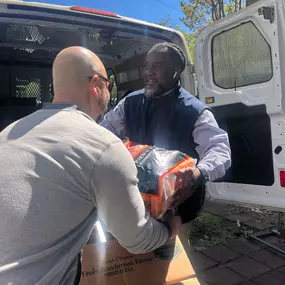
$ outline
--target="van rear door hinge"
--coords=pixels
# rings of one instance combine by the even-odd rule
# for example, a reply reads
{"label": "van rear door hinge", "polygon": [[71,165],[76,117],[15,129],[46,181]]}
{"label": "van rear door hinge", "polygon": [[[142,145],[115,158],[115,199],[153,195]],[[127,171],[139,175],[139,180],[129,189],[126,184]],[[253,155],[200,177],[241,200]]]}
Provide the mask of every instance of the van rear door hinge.
{"label": "van rear door hinge", "polygon": [[273,23],[275,19],[275,8],[273,7],[262,7],[258,9],[258,13],[259,15],[263,15],[264,19],[269,20],[270,20],[270,23]]}

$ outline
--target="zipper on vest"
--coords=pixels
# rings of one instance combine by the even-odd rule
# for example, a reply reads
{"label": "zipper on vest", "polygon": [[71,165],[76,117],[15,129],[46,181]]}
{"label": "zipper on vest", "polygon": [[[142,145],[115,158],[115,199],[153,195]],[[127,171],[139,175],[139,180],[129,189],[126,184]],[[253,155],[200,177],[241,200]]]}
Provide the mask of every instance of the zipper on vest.
{"label": "zipper on vest", "polygon": [[[149,137],[149,131],[151,123],[152,113],[154,104],[154,100],[152,99],[148,99],[147,102],[147,110],[146,123],[145,127],[146,131],[146,136]],[[151,138],[151,142],[153,139],[154,138]]]}

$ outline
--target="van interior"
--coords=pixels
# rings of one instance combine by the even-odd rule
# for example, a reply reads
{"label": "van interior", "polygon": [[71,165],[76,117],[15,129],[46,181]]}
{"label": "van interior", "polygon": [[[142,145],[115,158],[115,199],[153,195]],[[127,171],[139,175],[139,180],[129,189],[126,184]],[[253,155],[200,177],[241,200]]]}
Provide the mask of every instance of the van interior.
{"label": "van interior", "polygon": [[[115,83],[111,95],[110,108],[115,105],[117,101],[130,91],[143,88],[142,67],[146,53],[152,45],[163,40],[158,37],[151,37],[146,34],[146,26],[137,24],[136,32],[129,31],[118,27],[104,24],[106,17],[94,17],[99,24],[93,25],[80,23],[76,25],[63,23],[46,23],[39,21],[24,20],[20,21],[10,20],[12,22],[1,20],[0,25],[0,76],[1,80],[0,97],[0,131],[13,122],[41,108],[45,102],[50,102],[53,97],[52,74],[52,63],[59,51],[69,46],[83,46],[95,52],[102,60],[107,70],[108,76]],[[159,34],[163,35],[163,29]],[[169,35],[174,33],[165,32]]]}
{"label": "van interior", "polygon": [[270,118],[267,113],[265,105],[247,106],[241,103],[234,104],[215,107],[213,109],[218,123],[221,128],[228,132],[232,156],[232,166],[227,172],[225,177],[219,181],[244,184],[267,186],[271,186],[275,183],[274,176],[272,144]]}

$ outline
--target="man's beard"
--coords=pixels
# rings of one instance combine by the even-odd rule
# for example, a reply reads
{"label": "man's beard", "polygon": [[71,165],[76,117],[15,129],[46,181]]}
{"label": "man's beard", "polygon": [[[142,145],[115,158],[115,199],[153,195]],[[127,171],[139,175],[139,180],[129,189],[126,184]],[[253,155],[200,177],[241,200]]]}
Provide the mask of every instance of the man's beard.
{"label": "man's beard", "polygon": [[98,100],[98,105],[100,109],[101,112],[100,112],[102,115],[107,111],[108,107],[108,103],[107,99],[103,96],[100,96]]}
{"label": "man's beard", "polygon": [[159,85],[156,89],[151,88],[146,86],[145,89],[144,94],[147,98],[151,98],[158,97],[164,93],[165,92],[163,87]]}

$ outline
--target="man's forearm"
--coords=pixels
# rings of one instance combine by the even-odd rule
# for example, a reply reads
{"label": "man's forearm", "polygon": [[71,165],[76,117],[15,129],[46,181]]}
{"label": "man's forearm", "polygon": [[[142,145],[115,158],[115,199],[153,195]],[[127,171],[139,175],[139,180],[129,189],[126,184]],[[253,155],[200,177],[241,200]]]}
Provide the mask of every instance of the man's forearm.
{"label": "man's forearm", "polygon": [[227,170],[231,164],[231,154],[229,142],[228,135],[224,130],[220,129],[213,115],[210,111],[206,110],[201,114],[196,123],[195,128],[193,134],[194,140],[197,145],[196,151],[198,152],[200,159],[198,167],[208,174],[210,181],[214,181],[224,176]]}
{"label": "man's forearm", "polygon": [[[227,149],[223,152],[220,148],[216,151],[213,149],[202,158],[198,164],[198,166],[203,172],[207,173],[208,177],[209,177],[209,181],[214,181],[224,176],[227,170],[230,166],[231,165],[231,161],[229,153]],[[226,148],[225,146],[221,146],[221,148],[225,147]]]}
{"label": "man's forearm", "polygon": [[163,223],[159,222],[152,218],[149,218],[149,220],[142,230],[137,238],[138,243],[134,244],[133,240],[131,244],[126,244],[122,243],[120,244],[130,252],[135,254],[139,254],[149,252],[165,244],[170,237],[171,235],[168,228]]}
{"label": "man's forearm", "polygon": [[116,137],[116,141],[110,144],[101,155],[92,172],[90,187],[94,197],[95,204],[98,209],[99,216],[103,221],[106,226],[106,230],[110,232],[118,241],[124,247],[132,253],[143,253],[151,251],[163,245],[169,239],[169,233],[167,228],[161,223],[150,217],[146,210],[140,193],[137,184],[137,171],[133,159],[123,144]]}

